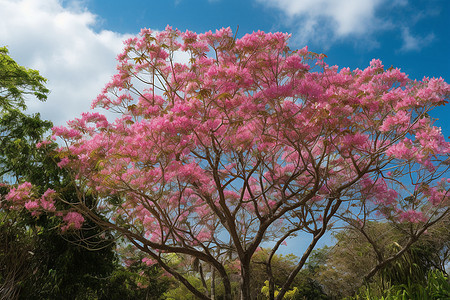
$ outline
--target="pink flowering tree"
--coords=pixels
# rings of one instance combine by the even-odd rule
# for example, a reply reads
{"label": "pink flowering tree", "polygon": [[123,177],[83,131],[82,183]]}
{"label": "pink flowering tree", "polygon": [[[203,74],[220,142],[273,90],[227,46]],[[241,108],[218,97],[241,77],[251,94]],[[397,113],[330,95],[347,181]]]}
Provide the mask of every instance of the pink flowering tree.
{"label": "pink flowering tree", "polygon": [[[449,85],[441,79],[411,80],[397,69],[385,69],[379,60],[373,60],[365,70],[328,66],[324,61],[325,56],[309,52],[307,48],[292,51],[288,46],[289,34],[256,32],[237,39],[226,29],[200,34],[188,31],[183,33],[168,27],[164,32],[143,29],[139,36],[126,41],[124,52],[118,55],[118,71],[92,105],[118,114],[114,122],[98,112],[87,112],[64,127],[54,128],[54,133],[68,145],[60,149],[61,166],[72,170],[80,187],[80,203],[72,203],[74,211],[64,217],[68,227],[78,228],[87,217],[105,228],[114,230],[147,255],[146,264],[157,263],[199,298],[208,299],[215,291],[196,289],[168,259],[172,253],[191,258],[219,277],[224,286],[226,299],[231,299],[230,275],[225,267],[228,258],[239,263],[241,299],[250,299],[251,258],[264,242],[270,241],[273,248],[267,266],[270,299],[274,299],[274,280],[270,266],[271,259],[281,244],[301,231],[309,233],[308,247],[276,297],[281,300],[321,237],[341,219],[361,227],[370,219],[385,219],[393,222],[410,224],[412,241],[448,212],[449,196],[448,162],[450,147],[427,113],[445,103],[450,93]],[[85,193],[98,197],[96,211],[107,217],[101,219],[83,203]],[[48,201],[36,198],[27,206],[36,210],[43,206],[54,209]],[[19,201],[23,191],[16,191],[10,201]]]}

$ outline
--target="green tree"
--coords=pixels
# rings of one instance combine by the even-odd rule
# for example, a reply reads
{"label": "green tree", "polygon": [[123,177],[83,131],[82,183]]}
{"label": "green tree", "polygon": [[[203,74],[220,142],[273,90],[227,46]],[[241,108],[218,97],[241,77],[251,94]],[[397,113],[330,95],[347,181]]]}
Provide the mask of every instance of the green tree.
{"label": "green tree", "polygon": [[[47,121],[41,120],[39,114],[29,115],[24,114],[22,110],[26,108],[25,99],[27,95],[33,95],[42,101],[46,101],[49,90],[44,85],[46,79],[41,76],[38,71],[32,70],[18,65],[8,54],[8,50],[4,47],[0,47],[0,162],[0,180],[3,182],[17,182],[22,178],[34,174],[38,174],[37,169],[41,169],[42,165],[36,162],[42,160],[42,153],[36,149],[35,144],[41,140],[45,132],[49,130],[52,126],[51,122]],[[42,181],[48,181],[47,177],[43,176]]]}
{"label": "green tree", "polygon": [[[69,203],[76,198],[77,188],[69,173],[58,166],[58,157],[54,155],[58,145],[54,143],[47,143],[44,148],[36,146],[52,126],[50,121],[42,120],[39,114],[28,115],[22,112],[26,107],[25,101],[28,95],[34,96],[40,100],[46,100],[48,91],[43,84],[47,81],[36,71],[20,66],[9,56],[7,48],[0,48],[0,276],[0,299],[146,299],[143,287],[127,284],[137,277],[136,270],[120,266],[115,251],[115,244],[111,235],[92,223],[86,223],[81,232],[71,232],[61,235],[59,227],[61,220],[49,214],[43,213],[35,217],[24,209],[20,211],[10,210],[3,196],[9,191],[9,185],[29,181],[42,193],[51,188],[59,191]],[[153,287],[158,287],[159,282],[153,278]],[[93,202],[93,197],[86,197],[86,203]]]}
{"label": "green tree", "polygon": [[24,232],[23,228],[17,225],[16,220],[16,216],[12,216],[4,212],[0,212],[0,299],[17,299],[20,291],[19,284],[21,282],[31,273],[30,263],[31,259],[31,237]]}
{"label": "green tree", "polygon": [[400,256],[390,262],[383,268],[378,271],[375,276],[368,281],[364,281],[365,276],[377,265],[379,259],[385,259],[403,248],[408,239],[408,227],[378,222],[368,222],[361,231],[350,225],[334,235],[337,240],[335,246],[323,248],[316,253],[323,258],[315,270],[316,277],[325,288],[326,294],[337,298],[346,297],[354,295],[362,285],[366,284],[374,294],[379,295],[392,286],[414,284],[426,286],[429,271],[434,270],[445,272],[445,267],[448,256],[448,251],[450,236],[448,229],[448,216],[434,226],[406,251]]}
{"label": "green tree", "polygon": [[[291,296],[285,295],[287,299],[298,299],[313,300],[328,299],[322,288],[314,277],[314,265],[308,262],[305,269],[301,270],[292,283]],[[268,260],[271,250],[263,248],[254,255],[251,262],[252,270],[251,288],[254,292],[254,294],[261,294],[260,299],[266,299],[267,295],[264,294],[261,289],[264,287],[268,294],[269,290],[268,284],[269,284]],[[279,254],[274,254],[271,260],[272,277],[273,277],[275,286],[281,286],[287,279],[289,275],[296,266],[296,262],[299,258],[292,254],[285,255]]]}
{"label": "green tree", "polygon": [[0,105],[1,109],[25,108],[25,95],[33,95],[38,99],[42,101],[47,99],[47,95],[49,91],[45,86],[46,79],[40,75],[38,71],[29,69],[19,65],[8,55],[8,49],[5,47],[0,47]]}
{"label": "green tree", "polygon": [[172,287],[173,279],[163,275],[162,269],[157,264],[148,266],[145,260],[145,255],[141,252],[136,250],[133,246],[128,244],[122,240],[116,243],[116,248],[119,258],[127,257],[127,259],[118,261],[118,265],[109,278],[99,299],[118,300],[149,299],[147,300],[164,299],[163,295]]}
{"label": "green tree", "polygon": [[[40,100],[46,100],[49,91],[43,84],[47,81],[36,71],[20,66],[9,56],[6,47],[0,47],[0,184],[0,201],[3,195],[7,193],[9,183],[17,182],[22,178],[31,178],[38,179],[38,168],[42,174],[42,164],[37,162],[43,162],[42,157],[38,158],[40,152],[36,149],[35,144],[42,139],[42,134],[52,127],[50,122],[41,120],[38,114],[30,116],[22,113],[21,109],[26,108],[25,97],[30,94],[34,95]],[[19,296],[20,283],[30,275],[33,235],[24,222],[23,214],[2,209],[1,201],[0,208],[0,296],[13,299]],[[43,182],[48,179],[42,176]]]}

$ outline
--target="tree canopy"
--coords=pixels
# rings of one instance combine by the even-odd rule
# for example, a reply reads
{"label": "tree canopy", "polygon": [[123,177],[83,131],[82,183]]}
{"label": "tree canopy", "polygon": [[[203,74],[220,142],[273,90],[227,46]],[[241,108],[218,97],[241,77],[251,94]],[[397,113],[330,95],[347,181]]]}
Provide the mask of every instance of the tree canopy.
{"label": "tree canopy", "polygon": [[[72,210],[64,215],[65,228],[78,228],[88,219],[125,237],[136,247],[148,255],[147,263],[157,263],[200,299],[209,299],[210,291],[196,287],[169,261],[172,253],[191,257],[215,270],[223,283],[225,299],[231,299],[231,274],[225,267],[231,257],[238,262],[241,300],[255,297],[250,288],[251,260],[259,246],[265,241],[271,240],[274,245],[267,260],[269,299],[275,298],[274,272],[270,268],[275,252],[286,239],[301,231],[310,234],[309,244],[279,289],[276,298],[282,299],[319,240],[339,220],[363,226],[373,219],[386,219],[399,224],[408,223],[408,240],[396,254],[378,263],[371,272],[375,272],[407,250],[426,230],[448,214],[448,160],[450,148],[429,113],[435,107],[445,104],[450,93],[450,86],[439,78],[412,81],[397,68],[386,69],[379,60],[372,60],[367,68],[353,70],[326,65],[325,55],[310,52],[307,48],[292,50],[288,47],[289,34],[256,32],[236,39],[229,28],[200,34],[188,31],[182,33],[169,27],[159,33],[144,29],[139,36],[126,40],[124,51],[118,55],[118,71],[92,105],[117,113],[117,119],[112,121],[99,112],[87,112],[64,127],[54,128],[54,133],[68,144],[59,150],[60,166],[73,171],[81,188],[78,203],[70,203]],[[31,211],[52,210],[54,201],[63,200],[54,190],[38,196],[30,184],[25,183],[9,191],[7,199],[15,208],[27,205]],[[85,205],[85,195],[96,197],[93,206]]]}
{"label": "tree canopy", "polygon": [[[61,219],[48,212],[32,213],[25,208],[11,209],[5,198],[10,186],[28,182],[32,184],[37,193],[43,193],[49,190],[58,190],[62,198],[77,200],[76,185],[67,170],[60,168],[57,164],[59,160],[55,155],[58,144],[45,142],[46,148],[37,147],[53,125],[50,121],[42,120],[38,114],[31,115],[24,113],[27,100],[45,100],[48,92],[44,85],[45,80],[38,72],[18,65],[8,54],[7,48],[0,48],[0,215],[0,299],[135,299],[137,295],[145,295],[146,289],[136,285],[136,274],[119,265],[114,243],[110,234],[106,234],[93,222],[84,223],[83,232],[66,232],[63,236],[60,229]],[[159,269],[154,268],[147,284],[160,289],[159,296],[168,286],[157,280]],[[96,252],[82,247],[80,238],[90,240],[89,246],[96,242]],[[60,211],[68,208],[64,204],[60,203],[56,205]]]}
{"label": "tree canopy", "polygon": [[0,106],[2,110],[14,108],[25,108],[25,95],[32,95],[42,101],[47,99],[47,95],[49,91],[45,86],[46,79],[40,75],[38,71],[26,68],[17,64],[9,55],[9,50],[5,47],[0,47]]}
{"label": "tree canopy", "polygon": [[[320,258],[313,271],[313,276],[323,287],[328,296],[338,299],[354,295],[362,285],[369,286],[372,291],[380,294],[391,286],[413,284],[425,285],[428,279],[428,272],[436,270],[446,273],[445,267],[448,263],[448,249],[449,245],[448,216],[427,231],[424,235],[396,260],[389,263],[369,281],[364,278],[378,262],[398,252],[409,239],[408,225],[383,222],[369,222],[362,231],[349,225],[335,233],[336,243],[335,245],[317,250],[314,256]],[[378,252],[382,257],[378,258]]]}

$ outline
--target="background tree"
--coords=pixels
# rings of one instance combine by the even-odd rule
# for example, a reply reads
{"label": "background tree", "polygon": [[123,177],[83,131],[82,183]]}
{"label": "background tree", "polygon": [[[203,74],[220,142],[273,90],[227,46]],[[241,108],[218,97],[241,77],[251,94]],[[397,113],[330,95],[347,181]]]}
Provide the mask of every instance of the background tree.
{"label": "background tree", "polygon": [[[294,299],[317,300],[328,299],[320,284],[315,278],[317,275],[315,272],[316,266],[312,259],[306,264],[304,269],[299,272],[292,283],[291,288],[297,290],[293,298]],[[257,299],[266,299],[266,296],[261,294],[261,289],[268,281],[269,276],[267,270],[267,264],[271,249],[265,249],[263,248],[252,257],[251,266],[252,277],[251,280],[251,289],[253,295],[260,295]],[[275,254],[272,259],[271,266],[275,280],[275,286],[282,286],[292,271],[296,266],[299,258],[292,254],[285,255]]]}
{"label": "background tree", "polygon": [[[35,167],[42,167],[36,165],[34,157],[37,152],[34,145],[41,140],[44,133],[51,128],[51,123],[40,120],[39,115],[27,116],[20,111],[25,108],[25,95],[32,94],[40,100],[45,100],[49,91],[44,87],[45,79],[36,71],[27,69],[17,64],[9,55],[6,47],[0,47],[0,165],[1,197],[9,191],[7,184],[16,182],[32,170],[36,171]],[[19,213],[0,210],[0,236],[2,244],[0,256],[1,263],[0,286],[0,294],[2,298],[16,299],[20,291],[20,283],[32,273],[30,264],[33,247],[31,232],[26,227]]]}
{"label": "background tree", "polygon": [[[119,243],[116,249],[119,253],[119,257],[126,257],[126,260],[120,260],[118,265],[110,276],[102,289],[100,299],[125,299],[129,300],[138,299],[147,299],[152,300],[161,299],[165,299],[165,293],[173,289],[174,285],[174,280],[164,275],[160,267],[156,265],[150,266],[146,264],[145,256],[141,253],[136,251],[130,245]],[[180,298],[182,300],[183,294]]]}
{"label": "background tree", "polygon": [[[61,196],[70,201],[78,200],[76,193],[76,187],[68,172],[57,165],[58,160],[54,154],[59,145],[55,143],[44,142],[45,147],[37,147],[52,126],[51,122],[40,119],[39,114],[28,115],[23,112],[27,95],[35,96],[40,100],[45,100],[48,92],[44,85],[45,79],[36,71],[27,69],[19,65],[9,56],[6,48],[0,48],[0,219],[0,299],[127,299],[122,291],[121,297],[114,297],[115,292],[107,288],[111,283],[108,277],[113,271],[124,268],[118,266],[114,243],[111,235],[98,236],[104,232],[92,223],[86,223],[83,232],[60,234],[61,220],[47,213],[35,213],[37,218],[32,217],[28,209],[11,210],[4,199],[11,184],[27,182],[31,182],[38,193],[44,193],[49,189],[57,189]],[[114,282],[116,288],[127,292],[128,299],[135,299],[134,292],[141,291],[141,287],[129,288],[122,282]],[[80,236],[84,240],[89,239],[89,247],[95,243],[99,251],[91,251],[80,246]],[[129,269],[121,278],[136,276]],[[154,277],[153,285],[159,285]]]}
{"label": "background tree", "polygon": [[38,71],[29,69],[19,65],[8,55],[8,49],[5,47],[0,47],[0,107],[4,110],[19,108],[25,108],[25,95],[32,95],[42,101],[46,100],[49,91],[45,86],[46,79],[40,75]]}
{"label": "background tree", "polygon": [[[124,52],[118,55],[118,72],[92,105],[118,113],[118,118],[111,122],[101,113],[86,113],[65,127],[55,128],[53,133],[65,140],[68,146],[60,151],[61,164],[74,172],[82,189],[77,203],[67,203],[75,210],[64,216],[68,226],[79,227],[86,218],[125,237],[200,299],[209,299],[208,291],[203,292],[188,281],[180,271],[165,262],[168,253],[189,256],[215,269],[224,286],[225,299],[232,299],[231,274],[226,269],[221,255],[225,251],[240,262],[240,299],[251,299],[251,259],[262,242],[270,238],[274,241],[273,253],[289,237],[301,230],[311,235],[307,248],[280,289],[276,299],[282,299],[319,240],[339,217],[363,222],[376,216],[409,225],[409,240],[399,252],[379,262],[368,274],[375,273],[404,252],[428,229],[448,213],[448,164],[449,146],[429,115],[432,108],[445,104],[450,92],[449,86],[441,79],[410,80],[396,68],[385,69],[380,61],[374,59],[365,70],[331,67],[324,62],[325,56],[312,53],[305,48],[293,51],[288,48],[288,34],[258,32],[236,39],[228,28],[199,35],[188,31],[184,33],[168,28],[158,34],[144,29],[139,36],[126,41]],[[41,208],[41,199],[50,202],[58,196],[54,193],[38,199],[29,184],[12,189],[6,198],[12,205],[19,206],[32,203],[36,210]],[[268,260],[269,299],[275,298],[275,280]],[[95,207],[86,206],[83,194],[96,196]],[[190,60],[181,62],[175,59],[187,56]]]}
{"label": "background tree", "polygon": [[15,223],[15,218],[7,215],[3,212],[0,212],[0,299],[17,299],[19,295],[20,291],[19,283],[23,281],[30,274],[31,270],[29,266],[32,247],[30,241],[31,239],[24,230]]}
{"label": "background tree", "polygon": [[373,292],[381,296],[383,291],[394,285],[420,284],[426,286],[429,271],[438,270],[445,273],[446,252],[449,245],[448,216],[426,233],[401,256],[388,264],[369,281],[364,281],[365,277],[377,263],[377,254],[373,247],[374,243],[378,251],[384,256],[388,256],[398,252],[409,238],[407,228],[398,224],[375,222],[368,223],[364,229],[364,234],[350,225],[335,233],[336,243],[333,247],[327,247],[318,251],[323,258],[314,272],[315,276],[329,296],[339,298],[351,296],[355,294],[361,286],[367,284]]}

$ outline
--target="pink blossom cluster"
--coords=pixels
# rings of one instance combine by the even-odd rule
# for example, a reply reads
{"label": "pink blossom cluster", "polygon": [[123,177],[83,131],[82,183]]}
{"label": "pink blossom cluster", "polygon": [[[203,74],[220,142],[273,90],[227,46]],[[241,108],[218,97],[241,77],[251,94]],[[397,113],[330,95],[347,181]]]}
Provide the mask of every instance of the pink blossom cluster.
{"label": "pink blossom cluster", "polygon": [[36,145],[36,149],[37,147],[38,149],[46,146],[47,145],[51,144],[51,141],[47,140],[43,140],[45,141],[38,142]]}
{"label": "pink blossom cluster", "polygon": [[387,132],[393,129],[398,129],[403,132],[410,126],[411,116],[407,113],[409,112],[401,110],[396,114],[388,117],[383,121],[382,125],[379,129],[383,132]]}
{"label": "pink blossom cluster", "polygon": [[147,257],[144,257],[142,260],[142,262],[146,264],[148,266],[150,266],[156,263],[156,261]]}
{"label": "pink blossom cluster", "polygon": [[73,211],[65,212],[57,212],[55,204],[57,194],[55,190],[51,189],[47,189],[40,197],[36,197],[33,188],[32,184],[28,182],[24,182],[16,187],[11,188],[9,192],[4,198],[8,201],[10,209],[20,209],[24,208],[29,211],[30,211],[33,216],[38,216],[43,212],[54,213],[58,216],[62,216],[66,225],[61,227],[62,231],[65,231],[70,228],[77,229],[81,228],[81,227],[84,222],[84,218],[78,213]]}
{"label": "pink blossom cluster", "polygon": [[42,210],[53,212],[56,210],[54,203],[54,200],[56,192],[52,189],[48,189],[40,198],[33,198],[32,183],[26,182],[21,184],[16,187],[12,188],[6,196],[5,199],[11,203],[11,208],[19,209],[23,207],[29,211],[34,215],[38,215]]}
{"label": "pink blossom cluster", "polygon": [[388,187],[387,182],[383,179],[374,180],[368,176],[364,176],[360,182],[362,188],[360,192],[362,195],[376,204],[385,207],[389,207],[395,209],[397,205],[399,199],[399,193],[395,190]]}
{"label": "pink blossom cluster", "polygon": [[63,217],[63,221],[67,224],[63,226],[62,225],[61,229],[63,232],[69,229],[80,229],[85,220],[83,216],[80,213],[72,211],[70,212],[69,212]]}
{"label": "pink blossom cluster", "polygon": [[[441,79],[426,79],[416,83],[398,69],[386,69],[380,60],[372,60],[367,68],[353,70],[326,65],[323,55],[312,53],[307,48],[292,50],[288,48],[289,34],[256,32],[236,40],[229,28],[199,34],[188,31],[183,33],[169,27],[160,33],[145,29],[137,36],[125,41],[124,51],[118,55],[117,73],[91,105],[118,112],[118,118],[112,123],[99,113],[86,113],[66,126],[54,128],[54,134],[67,141],[68,146],[60,149],[62,159],[59,166],[70,168],[102,197],[119,196],[120,204],[106,202],[105,207],[116,222],[128,222],[140,229],[153,244],[207,243],[224,230],[239,229],[243,236],[255,228],[256,224],[273,216],[309,205],[312,211],[323,209],[325,201],[339,195],[355,202],[358,195],[393,211],[399,202],[399,193],[388,185],[388,179],[379,178],[383,168],[392,167],[405,174],[401,168],[406,162],[419,164],[420,171],[431,173],[440,169],[443,156],[448,155],[450,147],[426,113],[433,107],[444,104],[450,93],[450,86]],[[414,221],[423,219],[407,207],[398,212],[402,220]],[[437,203],[440,194],[430,190],[430,202]],[[180,52],[189,57],[186,62],[174,59]],[[224,225],[226,219],[239,217],[240,222]],[[71,217],[69,223],[76,227],[80,218]]]}
{"label": "pink blossom cluster", "polygon": [[450,204],[450,178],[440,178],[442,179],[438,182],[437,182],[435,186],[430,186],[426,185],[421,187],[421,191],[422,190],[424,195],[428,200],[428,202],[434,206],[446,206]]}
{"label": "pink blossom cluster", "polygon": [[28,182],[23,182],[25,183],[19,184],[17,187],[13,187],[6,196],[6,200],[11,201],[14,203],[21,202],[22,202],[30,197],[32,193],[32,184]]}
{"label": "pink blossom cluster", "polygon": [[423,212],[418,211],[414,210],[406,210],[408,211],[404,211],[400,212],[398,217],[400,222],[409,222],[414,223],[425,222],[427,221],[427,217],[425,216]]}

